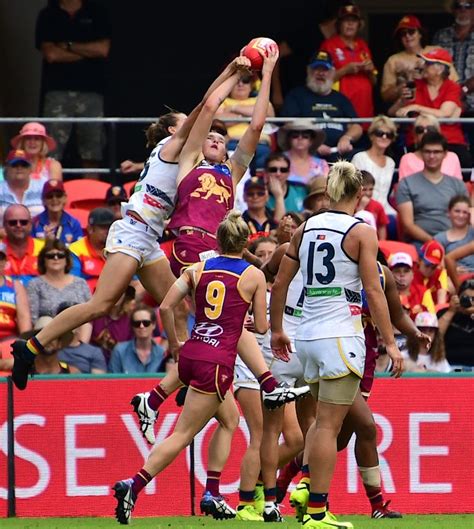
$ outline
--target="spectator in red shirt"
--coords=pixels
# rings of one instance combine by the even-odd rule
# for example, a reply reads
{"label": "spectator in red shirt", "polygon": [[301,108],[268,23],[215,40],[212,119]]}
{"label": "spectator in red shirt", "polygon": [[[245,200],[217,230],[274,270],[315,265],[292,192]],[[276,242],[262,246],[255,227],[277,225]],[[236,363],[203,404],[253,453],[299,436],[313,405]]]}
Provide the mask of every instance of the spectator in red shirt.
{"label": "spectator in red shirt", "polygon": [[437,240],[431,240],[426,242],[421,246],[419,254],[420,258],[419,263],[415,264],[414,269],[414,274],[413,283],[425,290],[430,290],[435,305],[446,304],[448,297],[448,278],[446,269],[443,267],[444,249],[442,245]]}
{"label": "spectator in red shirt", "polygon": [[5,242],[6,248],[7,262],[5,268],[5,274],[20,281],[25,286],[34,277],[39,276],[37,261],[37,257],[44,244],[44,240],[34,238],[30,235],[32,226],[31,217],[28,207],[18,204],[8,206],[5,211],[3,222],[6,235]]}
{"label": "spectator in red shirt", "polygon": [[346,5],[339,8],[336,24],[336,34],[323,42],[320,49],[326,51],[331,57],[336,70],[335,79],[340,85],[339,89],[352,103],[356,112],[359,117],[369,117],[374,115],[373,94],[373,86],[376,80],[376,72],[368,45],[363,39],[357,36],[362,26],[361,16],[359,7],[354,5]]}
{"label": "spectator in red shirt", "polygon": [[[449,52],[441,48],[438,48],[418,55],[424,61],[423,78],[415,81],[415,95],[412,100],[398,99],[389,110],[389,114],[399,117],[414,117],[421,113],[431,114],[438,118],[459,118],[462,112],[461,91],[461,86],[448,78],[453,60]],[[454,152],[458,155],[462,168],[469,168],[473,165],[462,128],[459,122],[441,124],[441,132],[446,138],[449,150]],[[408,134],[407,139],[408,146],[414,143],[413,134]]]}
{"label": "spectator in red shirt", "polygon": [[414,275],[413,266],[413,261],[410,255],[404,252],[398,252],[391,255],[388,263],[394,277],[401,304],[405,310],[409,313],[410,317],[414,320],[417,314],[424,311],[428,311],[434,313],[435,309],[432,297],[430,291],[413,282]]}
{"label": "spectator in red shirt", "polygon": [[363,177],[363,192],[362,190],[363,197],[367,197],[368,201],[365,205],[364,209],[374,215],[376,223],[378,238],[380,240],[387,240],[387,227],[389,220],[381,203],[374,199],[372,197],[375,184],[375,179],[369,171],[361,170],[361,173]]}

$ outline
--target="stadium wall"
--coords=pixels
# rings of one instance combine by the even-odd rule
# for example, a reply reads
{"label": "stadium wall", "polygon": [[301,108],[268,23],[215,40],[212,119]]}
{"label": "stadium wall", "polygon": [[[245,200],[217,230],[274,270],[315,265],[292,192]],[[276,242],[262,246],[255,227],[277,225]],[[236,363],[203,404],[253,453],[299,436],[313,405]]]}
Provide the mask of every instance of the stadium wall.
{"label": "stadium wall", "polygon": [[[143,464],[149,449],[141,434],[128,402],[133,394],[154,385],[154,378],[92,377],[91,376],[35,377],[24,392],[13,391],[15,444],[16,514],[23,517],[72,516],[112,516],[115,505],[110,486],[116,481],[133,475]],[[471,469],[474,458],[473,428],[474,404],[474,376],[461,374],[454,376],[407,376],[399,380],[381,378],[377,380],[370,402],[378,427],[378,439],[385,496],[395,500],[397,510],[407,513],[474,513]],[[187,450],[172,465],[147,487],[135,510],[135,516],[191,515],[190,458]],[[340,455],[331,493],[331,506],[335,513],[369,513],[369,507],[358,475],[352,445]],[[249,437],[243,418],[234,440],[229,462],[223,473],[221,491],[234,506],[238,501],[239,466]],[[0,379],[0,517],[6,517],[8,512],[7,498],[8,490],[7,379]],[[214,420],[195,438],[195,506],[199,503],[206,477],[206,449],[215,424]],[[157,425],[157,440],[162,440],[171,432],[180,412],[171,397],[162,407]]]}

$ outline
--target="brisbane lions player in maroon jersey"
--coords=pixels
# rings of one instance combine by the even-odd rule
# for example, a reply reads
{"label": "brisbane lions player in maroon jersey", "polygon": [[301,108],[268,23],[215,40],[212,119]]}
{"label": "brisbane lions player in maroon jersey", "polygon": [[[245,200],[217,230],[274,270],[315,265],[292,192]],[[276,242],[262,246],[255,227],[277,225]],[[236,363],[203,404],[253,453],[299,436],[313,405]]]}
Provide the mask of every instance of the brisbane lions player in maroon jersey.
{"label": "brisbane lions player in maroon jersey", "polygon": [[266,313],[266,281],[262,272],[241,258],[250,232],[239,212],[231,211],[218,228],[217,238],[221,252],[219,256],[197,263],[186,270],[170,289],[160,307],[162,322],[171,345],[179,349],[179,344],[174,323],[173,309],[188,293],[193,295],[196,308],[196,320],[190,337],[181,348],[179,354],[178,372],[180,380],[189,387],[182,412],[171,435],[160,444],[155,445],[145,465],[133,478],[117,482],[113,487],[117,501],[116,518],[121,524],[128,524],[139,492],[160,472],[168,466],[216,413],[226,398],[233,397],[228,391],[233,381],[233,375],[238,343],[248,309],[252,303],[256,331],[263,333],[268,329]]}

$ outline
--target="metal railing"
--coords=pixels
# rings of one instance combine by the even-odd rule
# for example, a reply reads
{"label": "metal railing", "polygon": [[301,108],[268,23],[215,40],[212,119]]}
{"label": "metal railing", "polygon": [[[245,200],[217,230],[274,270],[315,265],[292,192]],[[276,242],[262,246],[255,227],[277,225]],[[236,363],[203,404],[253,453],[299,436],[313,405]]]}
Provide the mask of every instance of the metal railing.
{"label": "metal railing", "polygon": [[[63,174],[87,174],[91,173],[109,175],[109,181],[114,184],[122,183],[119,175],[117,153],[117,126],[121,124],[150,124],[159,118],[156,117],[34,117],[0,117],[0,124],[22,124],[32,121],[37,121],[44,124],[53,123],[100,123],[105,125],[107,130],[107,157],[108,163],[106,168],[63,168]],[[355,123],[371,123],[374,117],[360,118],[316,118],[280,117],[267,118],[267,123],[271,123],[276,125],[286,123],[295,119],[302,120],[307,120],[309,124],[328,123],[340,123],[344,124]],[[474,123],[474,116],[464,118],[438,118],[439,123],[457,123],[461,124]],[[221,120],[227,123],[244,122],[250,122],[251,118],[226,118]],[[413,123],[416,118],[391,118],[396,124]],[[465,171],[471,171],[472,168],[461,168]]]}

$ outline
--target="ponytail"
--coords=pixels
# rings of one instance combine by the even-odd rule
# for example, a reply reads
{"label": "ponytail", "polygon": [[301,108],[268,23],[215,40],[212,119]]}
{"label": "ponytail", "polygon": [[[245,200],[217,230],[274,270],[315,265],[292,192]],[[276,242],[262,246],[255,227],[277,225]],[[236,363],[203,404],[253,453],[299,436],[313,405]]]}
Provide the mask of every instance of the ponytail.
{"label": "ponytail", "polygon": [[234,209],[229,212],[219,226],[217,232],[217,239],[222,253],[239,253],[245,248],[250,232],[247,224],[243,218],[241,212]]}
{"label": "ponytail", "polygon": [[340,160],[332,165],[328,175],[327,193],[331,201],[338,202],[344,199],[350,199],[356,195],[356,194],[362,186],[363,177],[360,171],[351,163],[346,161]]}
{"label": "ponytail", "polygon": [[180,113],[176,111],[173,111],[161,116],[156,122],[151,124],[145,131],[145,135],[147,140],[146,148],[154,148],[162,140],[170,135],[169,127],[175,127],[178,121],[177,117]]}

